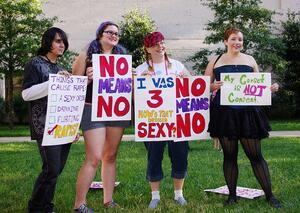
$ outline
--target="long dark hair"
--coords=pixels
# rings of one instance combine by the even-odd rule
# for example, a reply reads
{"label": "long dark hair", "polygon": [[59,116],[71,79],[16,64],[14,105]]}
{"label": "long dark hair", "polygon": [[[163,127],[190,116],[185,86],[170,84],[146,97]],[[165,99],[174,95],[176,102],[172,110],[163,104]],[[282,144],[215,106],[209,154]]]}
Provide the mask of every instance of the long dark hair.
{"label": "long dark hair", "polygon": [[65,48],[64,52],[68,49],[69,45],[66,33],[62,30],[59,28],[55,27],[51,27],[43,33],[43,34],[41,42],[41,46],[38,50],[36,55],[40,55],[44,56],[49,52],[51,51],[52,46],[52,42],[54,41],[56,34],[60,34],[59,35],[63,41]]}
{"label": "long dark hair", "polygon": [[[103,33],[108,26],[116,26],[119,30],[119,26],[116,24],[110,21],[106,21],[106,22],[101,23],[97,30],[96,31],[96,38],[90,43],[88,48],[87,51],[86,65],[91,65],[92,63],[92,54],[99,54],[103,53],[103,50],[99,41],[103,34]],[[112,52],[114,54],[126,54],[126,49],[122,46],[118,44],[117,45],[113,47]]]}

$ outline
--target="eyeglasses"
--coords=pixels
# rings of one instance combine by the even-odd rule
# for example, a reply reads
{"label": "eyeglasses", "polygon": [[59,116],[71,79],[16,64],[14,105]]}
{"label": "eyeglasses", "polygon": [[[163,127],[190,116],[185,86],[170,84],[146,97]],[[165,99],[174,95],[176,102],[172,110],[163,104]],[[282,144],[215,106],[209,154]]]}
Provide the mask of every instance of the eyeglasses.
{"label": "eyeglasses", "polygon": [[118,37],[121,35],[117,32],[111,31],[105,31],[102,33],[106,33],[111,36],[116,35],[114,36]]}

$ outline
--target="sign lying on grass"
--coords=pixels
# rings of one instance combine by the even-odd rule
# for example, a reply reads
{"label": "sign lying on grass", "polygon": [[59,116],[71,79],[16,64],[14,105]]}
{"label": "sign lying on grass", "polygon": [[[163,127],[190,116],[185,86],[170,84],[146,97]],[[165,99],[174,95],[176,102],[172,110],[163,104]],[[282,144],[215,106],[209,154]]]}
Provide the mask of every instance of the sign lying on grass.
{"label": "sign lying on grass", "polygon": [[135,141],[161,141],[172,140],[177,141],[203,139],[208,137],[207,129],[209,120],[209,77],[204,77],[176,78],[169,76],[164,76],[162,77],[139,77],[135,78]]}
{"label": "sign lying on grass", "polygon": [[221,88],[221,105],[271,105],[271,89],[270,91],[271,83],[271,73],[221,73],[221,80],[224,84]]}
{"label": "sign lying on grass", "polygon": [[92,117],[92,121],[96,121],[131,120],[131,105],[132,83],[132,59],[131,55],[120,55],[98,54],[93,54],[93,92]]}
{"label": "sign lying on grass", "polygon": [[[264,194],[263,190],[256,189],[243,187],[237,187],[236,191],[236,195],[239,197],[250,199],[253,199],[264,195]],[[214,189],[209,189],[203,190],[206,192],[211,192],[225,195],[229,195],[229,191],[227,185]]]}
{"label": "sign lying on grass", "polygon": [[47,146],[63,144],[73,142],[77,134],[81,120],[84,106],[86,92],[87,86],[87,76],[72,76],[68,77],[61,75],[54,74],[50,74],[49,77],[48,100],[45,128],[42,145]]}

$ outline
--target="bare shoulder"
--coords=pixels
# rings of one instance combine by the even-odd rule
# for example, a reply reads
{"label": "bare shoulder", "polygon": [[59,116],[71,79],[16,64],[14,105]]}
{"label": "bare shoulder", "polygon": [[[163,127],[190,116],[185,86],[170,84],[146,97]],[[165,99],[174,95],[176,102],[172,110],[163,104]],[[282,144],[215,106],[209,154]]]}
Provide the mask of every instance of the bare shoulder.
{"label": "bare shoulder", "polygon": [[242,54],[243,59],[251,63],[252,64],[251,62],[255,62],[255,60],[253,56],[243,53]]}

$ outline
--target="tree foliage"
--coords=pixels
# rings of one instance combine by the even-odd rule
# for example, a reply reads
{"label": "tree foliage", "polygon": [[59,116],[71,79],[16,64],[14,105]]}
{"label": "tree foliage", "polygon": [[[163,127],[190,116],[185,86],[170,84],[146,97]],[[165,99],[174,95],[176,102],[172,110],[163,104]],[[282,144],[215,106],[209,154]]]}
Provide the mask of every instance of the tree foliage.
{"label": "tree foliage", "polygon": [[296,115],[299,119],[300,115],[300,59],[300,13],[289,12],[287,21],[282,23],[283,29],[282,35],[283,37],[283,42],[286,47],[283,57],[288,61],[288,65],[286,70],[284,73],[284,88],[292,95],[295,106],[296,111]]}
{"label": "tree foliage", "polygon": [[13,80],[14,76],[21,74],[25,63],[35,54],[40,43],[42,33],[54,23],[58,19],[54,18],[45,18],[43,15],[40,1],[36,0],[1,0],[0,3],[0,72],[5,74],[6,95],[5,99],[6,103],[6,111],[11,127],[14,115],[13,106]]}
{"label": "tree foliage", "polygon": [[[285,60],[279,56],[278,51],[284,49],[281,40],[275,35],[271,33],[274,28],[274,24],[272,20],[273,12],[260,6],[262,0],[202,0],[203,4],[209,7],[214,13],[214,19],[208,22],[206,29],[212,33],[205,38],[204,43],[209,44],[218,44],[223,41],[224,31],[229,27],[236,27],[240,29],[244,36],[244,52],[251,55],[256,59],[262,70],[265,70],[270,67],[279,72],[283,71],[286,64]],[[211,54],[219,54],[226,51],[223,47],[214,50],[202,49],[187,60],[195,63],[193,67],[198,73],[205,69],[208,61],[207,57]]]}
{"label": "tree foliage", "polygon": [[119,24],[122,35],[120,39],[120,43],[125,46],[125,47],[133,57],[133,67],[137,67],[137,66],[145,61],[144,51],[143,44],[143,40],[146,34],[152,32],[156,29],[155,24],[154,22],[146,12],[142,14],[138,9],[134,9],[122,16],[124,20],[119,23],[121,24]]}

